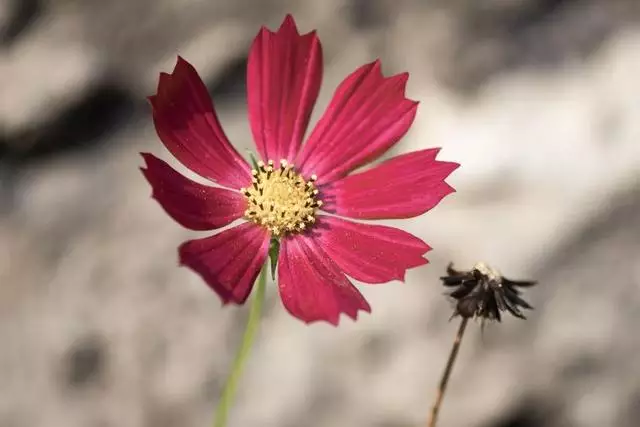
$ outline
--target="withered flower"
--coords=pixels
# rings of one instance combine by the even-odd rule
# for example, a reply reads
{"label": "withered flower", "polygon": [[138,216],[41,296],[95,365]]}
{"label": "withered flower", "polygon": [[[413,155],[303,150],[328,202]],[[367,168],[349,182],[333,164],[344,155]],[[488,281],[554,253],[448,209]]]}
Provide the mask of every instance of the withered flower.
{"label": "withered flower", "polygon": [[521,292],[517,287],[531,287],[537,283],[533,281],[516,281],[505,278],[500,273],[483,262],[478,262],[470,271],[459,271],[454,269],[451,262],[447,268],[447,276],[441,278],[444,286],[457,287],[449,295],[457,301],[454,314],[465,318],[476,317],[484,319],[501,321],[501,312],[507,311],[517,318],[526,319],[520,308],[531,309],[534,308],[520,297]]}
{"label": "withered flower", "polygon": [[447,268],[447,276],[441,277],[444,286],[456,288],[448,294],[457,301],[453,317],[458,315],[462,317],[437,392],[428,423],[428,427],[435,427],[448,383],[462,340],[469,318],[480,318],[483,326],[486,320],[494,320],[501,321],[501,312],[507,311],[517,318],[526,319],[520,308],[533,309],[529,304],[520,297],[521,292],[517,287],[531,287],[537,283],[533,281],[516,281],[505,278],[500,273],[483,262],[478,262],[470,271],[459,271],[454,269],[451,262]]}

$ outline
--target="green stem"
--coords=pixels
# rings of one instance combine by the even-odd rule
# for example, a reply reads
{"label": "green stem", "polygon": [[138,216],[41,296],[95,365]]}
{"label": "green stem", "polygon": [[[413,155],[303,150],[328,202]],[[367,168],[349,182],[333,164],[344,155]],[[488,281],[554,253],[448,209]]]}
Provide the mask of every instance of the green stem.
{"label": "green stem", "polygon": [[224,387],[223,392],[217,407],[214,423],[214,427],[222,427],[226,426],[229,412],[234,400],[238,384],[255,338],[261,316],[261,310],[264,301],[268,263],[265,263],[257,280],[257,288],[253,297],[246,327],[243,338],[233,363],[231,371]]}

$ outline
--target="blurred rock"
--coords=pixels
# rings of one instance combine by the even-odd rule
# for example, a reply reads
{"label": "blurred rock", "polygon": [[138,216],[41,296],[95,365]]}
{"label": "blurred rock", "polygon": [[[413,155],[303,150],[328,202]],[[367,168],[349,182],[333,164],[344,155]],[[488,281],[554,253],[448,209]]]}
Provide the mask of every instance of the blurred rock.
{"label": "blurred rock", "polygon": [[[328,28],[325,44],[337,44],[347,32],[345,14],[333,14],[343,1],[331,0],[314,7],[300,7],[298,2],[287,0],[261,1],[258,6],[252,0],[206,2],[198,0],[128,0],[71,2],[64,0],[45,0],[39,19],[22,33],[15,35],[15,41],[0,53],[0,91],[3,95],[0,101],[0,136],[12,150],[26,151],[41,148],[32,145],[33,139],[22,136],[39,128],[45,129],[71,106],[90,96],[94,86],[117,85],[132,93],[134,97],[141,100],[154,91],[159,70],[171,71],[178,53],[189,59],[206,79],[216,80],[235,61],[245,58],[248,47],[260,25],[278,26],[286,12],[295,13],[301,27],[307,27],[311,18],[318,29]],[[2,15],[10,28],[21,17],[11,13],[11,2]]]}
{"label": "blurred rock", "polygon": [[41,0],[3,0],[0,4],[0,46],[4,47],[9,45],[34,22],[40,13]]}
{"label": "blurred rock", "polygon": [[[526,322],[508,318],[502,325],[469,329],[442,413],[442,426],[636,426],[640,343],[633,329],[640,315],[639,236],[640,190],[640,29],[633,26],[634,1],[516,2],[490,1],[481,9],[463,1],[287,2],[218,2],[150,0],[99,2],[43,1],[42,14],[0,52],[0,145],[0,180],[10,197],[0,198],[0,387],[0,426],[55,426],[180,427],[207,425],[239,337],[247,310],[221,305],[196,275],[177,266],[176,246],[194,235],[172,222],[150,198],[150,190],[139,171],[139,150],[165,154],[155,135],[143,97],[153,91],[158,72],[171,69],[177,51],[194,62],[216,96],[221,122],[241,152],[252,144],[244,105],[243,59],[259,25],[277,26],[287,10],[295,12],[301,31],[318,28],[325,52],[325,79],[316,118],[341,79],[363,63],[382,56],[386,75],[410,69],[409,96],[422,102],[414,129],[393,153],[429,146],[443,146],[442,157],[464,164],[450,181],[459,191],[422,218],[401,223],[436,248],[429,255],[431,266],[408,273],[407,283],[362,287],[374,310],[355,323],[344,318],[340,327],[302,325],[283,310],[274,285],[269,288],[268,309],[230,424],[236,426],[406,426],[423,424],[456,327],[437,279],[450,259],[462,267],[482,259],[498,266],[509,276],[538,278],[542,282],[527,295],[537,308]],[[535,56],[538,48],[557,60],[541,67]],[[586,45],[583,26],[603,29]]]}
{"label": "blurred rock", "polygon": [[449,3],[456,12],[456,41],[452,47],[449,61],[442,65],[439,75],[444,81],[463,91],[476,91],[497,73],[526,68],[546,69],[584,59],[596,51],[615,31],[637,22],[640,15],[640,3],[627,0],[613,0],[605,2],[598,0],[525,0],[515,1],[493,0],[488,2],[458,1]]}

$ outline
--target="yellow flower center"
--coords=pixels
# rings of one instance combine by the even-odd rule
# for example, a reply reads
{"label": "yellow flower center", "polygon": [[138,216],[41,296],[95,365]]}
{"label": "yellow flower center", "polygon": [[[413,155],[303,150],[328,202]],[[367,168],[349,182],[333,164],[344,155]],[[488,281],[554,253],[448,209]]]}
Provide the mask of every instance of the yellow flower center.
{"label": "yellow flower center", "polygon": [[289,233],[300,233],[315,222],[315,210],[322,206],[322,201],[317,198],[318,191],[315,186],[316,176],[312,175],[308,181],[295,171],[293,166],[283,159],[280,163],[280,167],[274,169],[274,162],[270,159],[266,165],[263,161],[258,162],[258,169],[252,169],[252,185],[247,188],[241,188],[240,191],[246,196],[248,204],[244,217],[248,220],[268,229],[276,238]]}

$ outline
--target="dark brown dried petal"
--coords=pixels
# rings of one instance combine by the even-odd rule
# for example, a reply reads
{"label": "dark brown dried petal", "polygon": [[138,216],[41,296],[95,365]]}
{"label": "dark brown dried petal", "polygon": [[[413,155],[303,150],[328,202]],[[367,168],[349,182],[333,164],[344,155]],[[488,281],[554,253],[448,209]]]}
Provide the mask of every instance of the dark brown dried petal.
{"label": "dark brown dried petal", "polygon": [[516,281],[512,280],[502,277],[502,283],[507,286],[529,287],[533,286],[537,284],[537,281]]}

